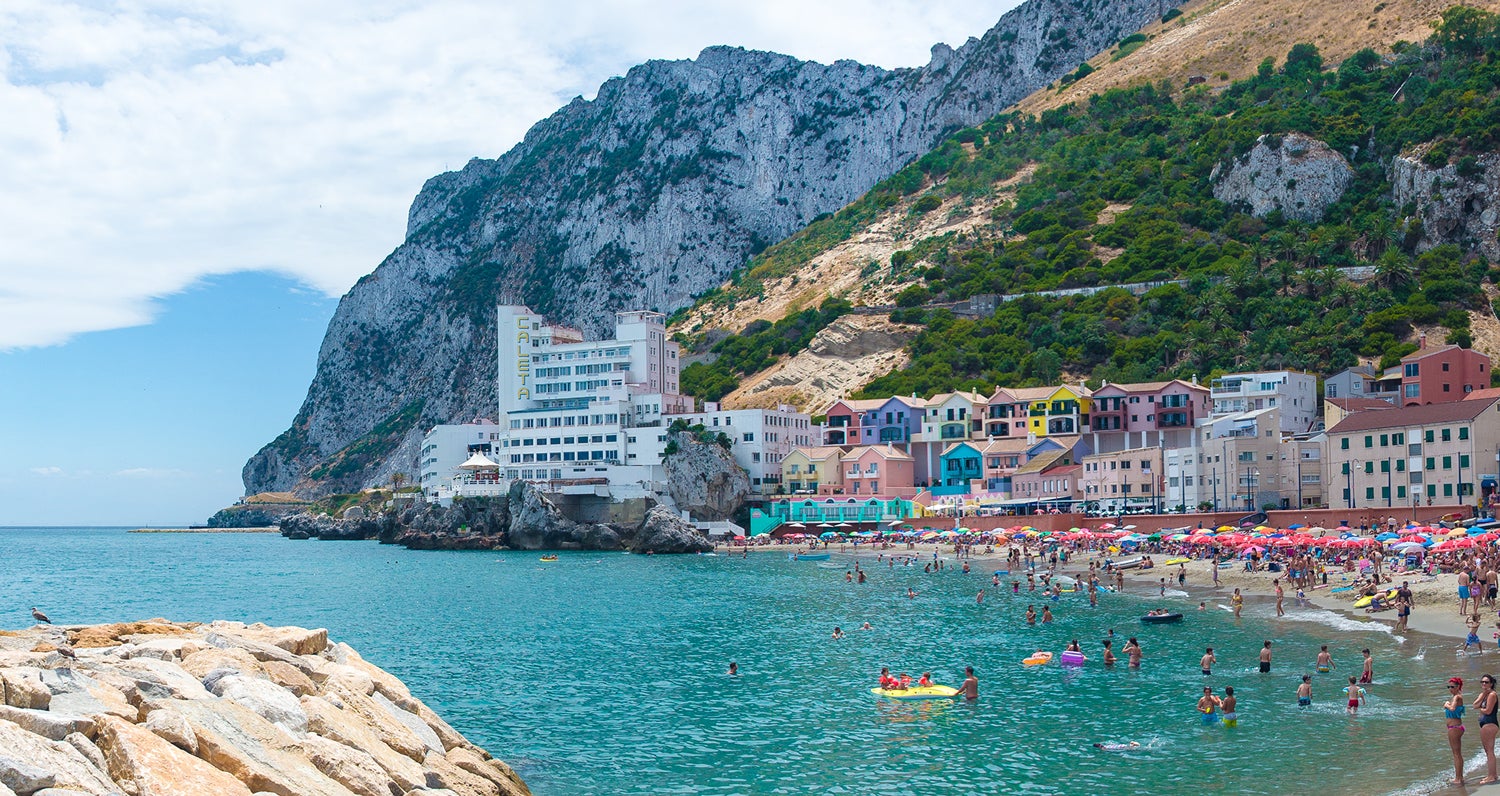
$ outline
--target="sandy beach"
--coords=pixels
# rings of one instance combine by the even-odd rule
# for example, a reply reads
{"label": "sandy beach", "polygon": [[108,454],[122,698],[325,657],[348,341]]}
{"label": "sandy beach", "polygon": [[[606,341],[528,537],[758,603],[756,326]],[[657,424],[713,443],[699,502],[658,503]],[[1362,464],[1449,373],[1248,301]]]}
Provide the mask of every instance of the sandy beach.
{"label": "sandy beach", "polygon": [[[1148,595],[1159,589],[1159,578],[1167,578],[1169,590],[1187,591],[1189,598],[1227,605],[1234,589],[1239,588],[1247,601],[1274,600],[1274,580],[1285,577],[1285,572],[1245,571],[1240,561],[1219,570],[1219,585],[1214,587],[1211,561],[1195,559],[1186,564],[1186,585],[1179,590],[1176,580],[1179,566],[1166,567],[1160,563],[1172,558],[1171,553],[1151,554],[1159,563],[1153,570],[1125,570],[1125,592]],[[1383,573],[1382,578],[1393,577],[1392,587],[1406,580],[1416,602],[1407,624],[1408,630],[1464,641],[1467,632],[1463,616],[1457,612],[1457,574],[1441,574],[1435,577],[1418,572]],[[1397,617],[1393,609],[1370,614],[1352,606],[1358,595],[1353,592],[1332,593],[1331,589],[1350,585],[1359,573],[1340,569],[1328,571],[1328,586],[1307,592],[1308,604],[1360,619],[1394,625]],[[947,566],[961,566],[951,544],[917,543],[910,549],[903,543],[886,550],[870,545],[835,544],[815,551],[874,560],[883,555],[913,555],[929,561],[935,551]],[[1097,551],[1080,551],[1058,568],[1059,574],[1077,577],[1087,573],[1090,561],[1101,561],[1106,557]],[[972,568],[986,573],[1005,563],[1008,549],[1000,547],[992,553],[974,552],[968,559]],[[1479,637],[1490,647],[1500,651],[1492,636],[1500,627],[1491,608],[1480,613],[1485,622]],[[751,552],[787,554],[808,549],[804,546],[770,545],[750,547]],[[1284,606],[1296,605],[1296,588],[1285,588]],[[739,554],[743,548],[719,547],[720,555]],[[1113,555],[1114,560],[1136,557]]]}

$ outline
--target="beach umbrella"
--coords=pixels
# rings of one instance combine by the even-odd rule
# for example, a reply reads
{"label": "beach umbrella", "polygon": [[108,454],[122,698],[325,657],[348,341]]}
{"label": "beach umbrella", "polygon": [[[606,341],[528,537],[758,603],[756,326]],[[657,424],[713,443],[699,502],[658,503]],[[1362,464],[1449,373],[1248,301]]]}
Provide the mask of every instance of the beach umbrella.
{"label": "beach umbrella", "polygon": [[1348,531],[1353,530],[1349,526],[1345,524],[1341,524],[1341,525],[1334,529],[1340,531]]}
{"label": "beach umbrella", "polygon": [[1398,534],[1391,532],[1385,532],[1374,537],[1376,541],[1384,542],[1400,538]]}
{"label": "beach umbrella", "polygon": [[1277,547],[1288,547],[1295,546],[1297,543],[1291,539],[1283,537],[1275,539],[1271,544]]}
{"label": "beach umbrella", "polygon": [[798,528],[802,528],[806,527],[805,525],[795,522],[785,524],[787,527]]}
{"label": "beach umbrella", "polygon": [[1264,553],[1266,548],[1256,545],[1248,545],[1241,549],[1241,554],[1249,555],[1255,553]]}
{"label": "beach umbrella", "polygon": [[1189,542],[1194,544],[1211,543],[1215,540],[1215,537],[1201,534],[1196,534],[1188,538]]}
{"label": "beach umbrella", "polygon": [[1235,530],[1232,526],[1226,525],[1222,525],[1217,528],[1218,531],[1223,532],[1231,532]]}
{"label": "beach umbrella", "polygon": [[1500,535],[1493,532],[1486,532],[1470,537],[1476,541],[1481,542],[1490,542],[1500,538]]}
{"label": "beach umbrella", "polygon": [[1425,549],[1424,543],[1415,541],[1400,542],[1391,548],[1398,552],[1405,553]]}
{"label": "beach umbrella", "polygon": [[767,538],[771,535],[768,533],[763,533],[756,534],[751,538]]}
{"label": "beach umbrella", "polygon": [[828,531],[820,534],[820,538],[829,538],[837,536],[836,532]]}
{"label": "beach umbrella", "polygon": [[1288,530],[1297,530],[1306,527],[1302,524],[1293,524],[1288,526]]}
{"label": "beach umbrella", "polygon": [[1171,541],[1185,541],[1190,537],[1186,534],[1178,533],[1180,534],[1174,534],[1167,538]]}

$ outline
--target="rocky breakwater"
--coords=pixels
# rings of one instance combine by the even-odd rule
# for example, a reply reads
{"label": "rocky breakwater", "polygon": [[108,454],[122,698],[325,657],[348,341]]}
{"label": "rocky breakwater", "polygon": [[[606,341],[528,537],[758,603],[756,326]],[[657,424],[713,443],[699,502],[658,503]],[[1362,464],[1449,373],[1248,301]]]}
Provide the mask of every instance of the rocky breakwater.
{"label": "rocky breakwater", "polygon": [[68,628],[45,626],[0,634],[0,796],[74,796],[78,794],[148,796],[520,796],[530,792],[513,770],[467,740],[413,695],[400,680],[366,661],[345,644],[328,642],[327,631],[226,622],[180,623],[156,619],[140,622]]}

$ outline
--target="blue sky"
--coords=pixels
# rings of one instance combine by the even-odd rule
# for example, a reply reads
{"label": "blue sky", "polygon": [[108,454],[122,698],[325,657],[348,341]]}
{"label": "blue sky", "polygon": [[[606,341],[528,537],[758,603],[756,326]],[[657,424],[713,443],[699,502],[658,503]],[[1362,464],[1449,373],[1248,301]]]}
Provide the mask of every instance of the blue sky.
{"label": "blue sky", "polygon": [[282,277],[262,272],[208,278],[170,299],[152,324],[79,336],[64,346],[28,349],[0,355],[0,436],[6,452],[0,463],[0,525],[197,525],[241,494],[240,469],[247,458],[288,426],[314,373],[318,346],[337,300]]}
{"label": "blue sky", "polygon": [[931,45],[980,35],[1020,0],[858,0],[726,2],[695,0],[324,0],[72,2],[65,0],[10,0],[0,5],[0,287],[0,524],[195,524],[241,495],[239,472],[246,458],[290,424],[311,378],[319,342],[338,297],[402,241],[408,204],[427,178],[477,157],[499,157],[534,124],[576,95],[591,97],[600,83],[649,58],[693,58],[703,47],[727,43],[826,62],[846,58],[891,67],[925,64]]}

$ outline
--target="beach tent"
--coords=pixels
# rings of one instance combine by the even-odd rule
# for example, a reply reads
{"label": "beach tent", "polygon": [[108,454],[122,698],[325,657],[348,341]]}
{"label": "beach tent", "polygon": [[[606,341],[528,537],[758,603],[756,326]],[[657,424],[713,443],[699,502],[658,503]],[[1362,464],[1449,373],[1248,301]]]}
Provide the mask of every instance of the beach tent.
{"label": "beach tent", "polygon": [[457,466],[457,469],[473,471],[497,469],[501,466],[481,454],[476,452],[467,460],[463,463]]}

